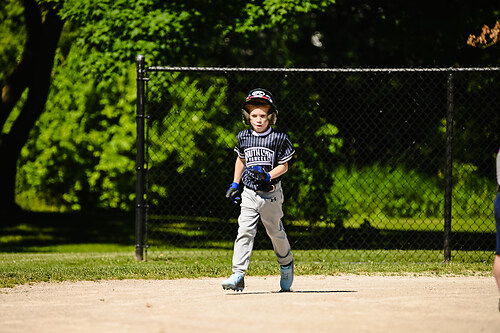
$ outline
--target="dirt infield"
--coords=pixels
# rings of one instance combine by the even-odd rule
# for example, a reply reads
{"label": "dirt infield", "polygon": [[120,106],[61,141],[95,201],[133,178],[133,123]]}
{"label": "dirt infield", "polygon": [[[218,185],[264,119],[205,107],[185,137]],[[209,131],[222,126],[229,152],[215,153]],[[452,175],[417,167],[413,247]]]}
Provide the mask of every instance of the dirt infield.
{"label": "dirt infield", "polygon": [[500,332],[500,313],[498,309],[499,294],[493,279],[484,277],[419,277],[343,275],[334,277],[318,276],[297,276],[291,293],[278,293],[279,280],[278,276],[266,277],[246,277],[246,289],[241,293],[223,291],[220,285],[222,279],[136,280],[86,282],[42,283],[0,290],[0,331],[5,333],[12,332],[121,332],[265,332],[496,332]]}

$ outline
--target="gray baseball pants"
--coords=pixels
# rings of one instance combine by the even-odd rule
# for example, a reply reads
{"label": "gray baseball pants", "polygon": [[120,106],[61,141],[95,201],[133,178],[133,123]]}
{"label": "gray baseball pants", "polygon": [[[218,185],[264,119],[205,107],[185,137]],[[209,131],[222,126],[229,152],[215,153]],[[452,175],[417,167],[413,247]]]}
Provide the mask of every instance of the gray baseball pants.
{"label": "gray baseball pants", "polygon": [[257,224],[260,218],[272,243],[279,265],[288,265],[293,259],[289,242],[281,220],[283,216],[282,206],[284,198],[281,183],[277,183],[274,191],[268,192],[255,191],[245,187],[242,193],[241,211],[238,220],[238,234],[234,244],[233,263],[232,269],[233,273],[237,273],[244,276],[249,264],[251,254],[257,229]]}

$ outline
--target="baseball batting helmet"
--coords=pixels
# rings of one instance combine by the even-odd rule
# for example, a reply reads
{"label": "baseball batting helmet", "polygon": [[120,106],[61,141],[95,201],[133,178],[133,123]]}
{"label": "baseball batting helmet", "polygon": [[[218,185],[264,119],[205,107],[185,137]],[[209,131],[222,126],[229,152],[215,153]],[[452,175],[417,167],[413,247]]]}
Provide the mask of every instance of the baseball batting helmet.
{"label": "baseball batting helmet", "polygon": [[254,100],[261,100],[267,102],[270,106],[270,110],[269,108],[268,115],[269,122],[272,126],[276,123],[278,111],[275,103],[274,102],[274,98],[272,94],[268,90],[260,88],[252,89],[248,94],[242,107],[242,114],[244,123],[248,125],[250,124],[250,115],[249,111],[246,106],[249,103]]}

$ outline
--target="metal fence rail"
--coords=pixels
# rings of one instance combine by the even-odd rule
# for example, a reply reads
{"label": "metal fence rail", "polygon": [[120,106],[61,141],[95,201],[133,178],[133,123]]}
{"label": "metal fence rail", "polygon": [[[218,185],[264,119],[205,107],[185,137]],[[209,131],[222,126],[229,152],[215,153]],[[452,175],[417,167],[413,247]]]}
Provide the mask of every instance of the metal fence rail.
{"label": "metal fence rail", "polygon": [[[232,179],[235,158],[236,134],[247,127],[241,121],[240,107],[248,91],[257,87],[267,88],[276,96],[279,111],[277,128],[288,133],[297,152],[283,181],[285,197],[284,222],[293,250],[308,250],[327,259],[334,250],[355,250],[359,251],[335,251],[335,260],[358,261],[369,260],[383,250],[404,251],[420,251],[420,261],[470,260],[474,252],[493,253],[495,225],[491,208],[495,192],[494,157],[500,141],[499,111],[500,68],[373,69],[314,69],[146,67],[144,57],[138,58],[137,107],[136,258],[142,259],[144,247],[159,251],[171,248],[200,249],[231,249],[237,228],[238,207],[223,196]],[[272,249],[269,241],[264,234],[256,236],[255,249]]]}

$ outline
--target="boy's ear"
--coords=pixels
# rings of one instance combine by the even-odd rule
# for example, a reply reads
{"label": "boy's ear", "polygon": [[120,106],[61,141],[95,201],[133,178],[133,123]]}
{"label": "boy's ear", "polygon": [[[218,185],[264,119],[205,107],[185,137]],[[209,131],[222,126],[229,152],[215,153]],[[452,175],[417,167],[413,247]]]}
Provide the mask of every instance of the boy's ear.
{"label": "boy's ear", "polygon": [[242,119],[244,124],[249,125],[250,125],[250,115],[247,109],[246,108],[242,108],[241,110],[242,114]]}
{"label": "boy's ear", "polygon": [[275,125],[277,120],[278,112],[279,111],[275,108],[273,113],[272,111],[272,113],[268,115],[269,124],[271,125]]}

